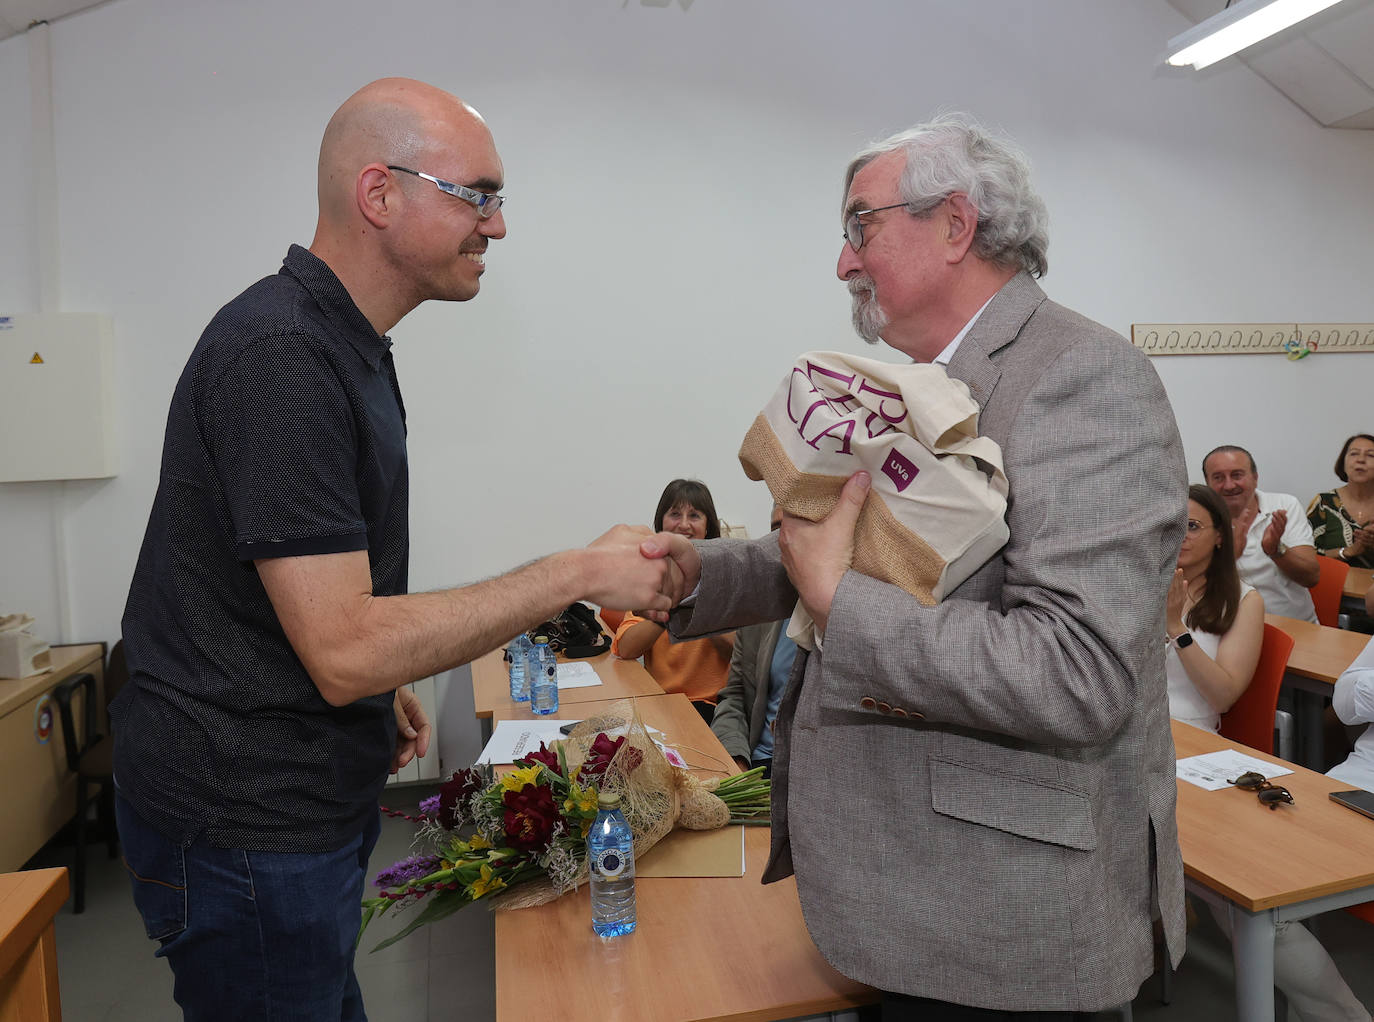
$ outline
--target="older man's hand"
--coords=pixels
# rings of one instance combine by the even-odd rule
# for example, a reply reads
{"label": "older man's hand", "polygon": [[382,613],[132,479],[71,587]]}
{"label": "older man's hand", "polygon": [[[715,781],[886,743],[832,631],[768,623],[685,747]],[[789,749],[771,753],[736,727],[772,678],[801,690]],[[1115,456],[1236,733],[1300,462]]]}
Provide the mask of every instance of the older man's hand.
{"label": "older man's hand", "polygon": [[815,523],[789,515],[784,515],[780,532],[780,546],[783,565],[805,608],[821,632],[825,631],[834,594],[843,576],[852,564],[855,527],[872,482],[868,472],[857,472],[847,481],[833,510],[824,520]]}

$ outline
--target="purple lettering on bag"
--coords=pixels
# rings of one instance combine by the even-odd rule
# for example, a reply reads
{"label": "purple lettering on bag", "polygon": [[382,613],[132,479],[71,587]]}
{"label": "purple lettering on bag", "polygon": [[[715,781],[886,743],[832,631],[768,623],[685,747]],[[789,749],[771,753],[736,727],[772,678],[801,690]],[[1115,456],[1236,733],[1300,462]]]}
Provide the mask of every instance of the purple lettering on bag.
{"label": "purple lettering on bag", "polygon": [[819,434],[812,440],[807,443],[818,451],[821,439],[839,430],[841,434],[837,434],[831,439],[837,439],[840,445],[833,453],[852,455],[851,440],[856,424],[853,419],[845,419],[833,424]]}
{"label": "purple lettering on bag", "polygon": [[904,491],[919,473],[919,468],[897,450],[892,450],[883,466],[882,471],[893,483],[899,493]]}

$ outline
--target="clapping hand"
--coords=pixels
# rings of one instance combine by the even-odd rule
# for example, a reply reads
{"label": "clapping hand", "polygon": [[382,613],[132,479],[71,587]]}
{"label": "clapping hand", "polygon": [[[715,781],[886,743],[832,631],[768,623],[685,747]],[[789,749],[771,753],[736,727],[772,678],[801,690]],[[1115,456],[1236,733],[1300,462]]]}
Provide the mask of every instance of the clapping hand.
{"label": "clapping hand", "polygon": [[1171,638],[1186,630],[1183,618],[1189,592],[1188,583],[1181,568],[1175,568],[1166,599],[1166,631]]}
{"label": "clapping hand", "polygon": [[1273,512],[1270,521],[1261,538],[1261,547],[1264,553],[1272,559],[1279,556],[1278,550],[1288,521],[1287,511],[1281,509]]}
{"label": "clapping hand", "polygon": [[1374,522],[1354,529],[1350,547],[1354,552],[1352,556],[1357,557],[1364,556],[1374,552]]}

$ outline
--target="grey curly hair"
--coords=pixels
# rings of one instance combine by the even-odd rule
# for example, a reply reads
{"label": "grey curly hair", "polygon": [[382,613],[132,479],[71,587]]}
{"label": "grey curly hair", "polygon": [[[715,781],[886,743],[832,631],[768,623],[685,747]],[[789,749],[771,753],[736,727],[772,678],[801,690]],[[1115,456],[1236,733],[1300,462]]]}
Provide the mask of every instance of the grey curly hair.
{"label": "grey curly hair", "polygon": [[1031,188],[1029,163],[1022,151],[1006,139],[993,136],[967,114],[951,112],[867,146],[855,155],[846,171],[844,195],[858,170],[885,153],[903,151],[907,157],[899,191],[912,215],[922,216],[953,192],[965,193],[979,214],[972,252],[986,261],[1026,271],[1038,278],[1047,273],[1048,215],[1044,202]]}

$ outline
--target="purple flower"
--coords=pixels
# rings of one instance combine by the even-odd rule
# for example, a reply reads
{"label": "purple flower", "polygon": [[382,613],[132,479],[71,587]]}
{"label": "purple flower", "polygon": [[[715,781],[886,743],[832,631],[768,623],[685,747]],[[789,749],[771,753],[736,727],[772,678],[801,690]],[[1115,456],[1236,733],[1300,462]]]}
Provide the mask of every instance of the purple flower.
{"label": "purple flower", "polygon": [[441,796],[437,794],[421,800],[419,804],[419,811],[422,816],[429,817],[435,817],[440,813]]}
{"label": "purple flower", "polygon": [[400,886],[421,879],[438,869],[440,862],[439,857],[434,855],[415,855],[399,861],[388,868],[379,872],[374,882],[378,888],[388,888]]}

